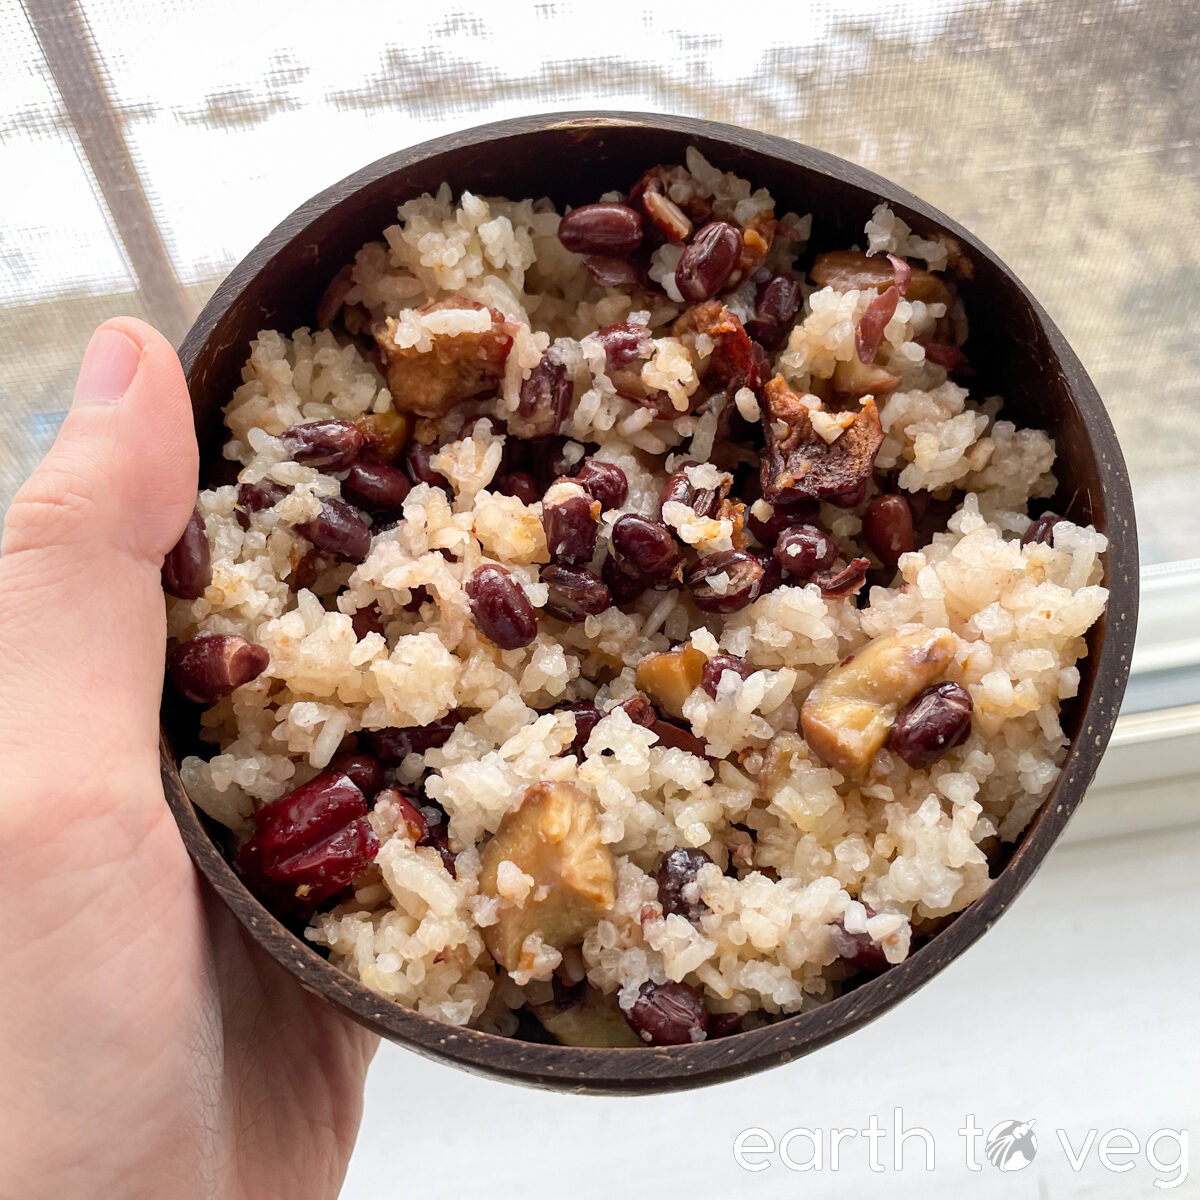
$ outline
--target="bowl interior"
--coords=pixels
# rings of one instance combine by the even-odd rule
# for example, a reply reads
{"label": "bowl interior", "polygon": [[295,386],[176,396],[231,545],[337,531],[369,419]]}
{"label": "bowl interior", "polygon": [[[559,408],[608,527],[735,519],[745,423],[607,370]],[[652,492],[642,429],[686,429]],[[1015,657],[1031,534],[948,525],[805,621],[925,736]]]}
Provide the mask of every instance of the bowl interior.
{"label": "bowl interior", "polygon": [[923,984],[983,932],[1027,881],[1083,795],[1115,720],[1128,671],[1137,599],[1136,545],[1128,480],[1111,425],[1081,365],[1041,309],[1008,269],[960,226],[894,185],[830,155],[764,135],[681,118],[610,114],[571,114],[509,121],[457,134],[385,158],[323,193],[292,214],[234,270],[204,310],[180,351],[190,386],[206,481],[220,476],[221,409],[238,384],[250,341],[262,329],[290,330],[312,322],[317,301],[335,273],[395,218],[396,205],[447,182],[455,190],[515,197],[548,195],[559,205],[588,203],[612,188],[628,188],[649,165],[682,161],[685,148],[693,144],[714,164],[772,190],[779,212],[813,213],[813,251],[863,243],[863,225],[883,199],[919,233],[949,232],[962,249],[950,267],[972,319],[966,351],[977,373],[971,395],[1003,395],[1003,418],[1049,430],[1057,440],[1059,492],[1049,506],[1079,522],[1093,524],[1110,536],[1108,613],[1091,631],[1078,697],[1064,708],[1063,722],[1074,743],[1054,792],[1018,845],[990,891],[902,964],[815,1011],[721,1041],[665,1050],[584,1050],[522,1042],[443,1026],[375,996],[339,972],[275,921],[241,886],[214,843],[220,837],[187,801],[173,763],[194,744],[194,713],[164,702],[163,778],[186,841],[206,876],[266,948],[306,983],[384,1035],[463,1067],[545,1086],[594,1091],[646,1091],[722,1079],[799,1056],[865,1022]]}

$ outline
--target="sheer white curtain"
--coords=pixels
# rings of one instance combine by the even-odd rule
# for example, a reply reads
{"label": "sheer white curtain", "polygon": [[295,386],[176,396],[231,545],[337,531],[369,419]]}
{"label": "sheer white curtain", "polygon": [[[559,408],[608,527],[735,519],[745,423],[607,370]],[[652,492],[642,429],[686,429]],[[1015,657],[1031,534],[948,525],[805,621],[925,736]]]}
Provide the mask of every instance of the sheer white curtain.
{"label": "sheer white curtain", "polygon": [[1195,101],[1200,21],[1194,0],[991,0],[812,0],[805,4],[641,6],[619,0],[507,6],[476,0],[443,5],[336,6],[325,0],[0,0],[0,179],[0,508],[44,447],[70,392],[74,366],[93,324],[120,309],[148,317],[177,337],[224,272],[278,219],[310,194],[373,158],[437,132],[519,112],[593,106],[673,111],[740,123],[815,144],[889,175],[965,222],[1015,267],[1063,327],[1111,408],[1136,483],[1146,560],[1164,562],[1200,556],[1196,431],[1200,413],[1200,174],[1200,108]]}

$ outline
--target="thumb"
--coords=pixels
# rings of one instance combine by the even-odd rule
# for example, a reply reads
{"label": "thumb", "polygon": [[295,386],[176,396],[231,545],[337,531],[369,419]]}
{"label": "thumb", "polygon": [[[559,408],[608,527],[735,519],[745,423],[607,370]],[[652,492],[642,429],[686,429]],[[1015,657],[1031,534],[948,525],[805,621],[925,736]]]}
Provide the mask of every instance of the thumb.
{"label": "thumb", "polygon": [[141,321],[119,317],[100,326],[87,347],[70,411],[49,454],[16,496],[6,516],[0,556],[0,743],[6,767],[18,778],[44,778],[49,760],[62,757],[71,765],[67,778],[128,762],[136,754],[154,755],[165,636],[165,614],[159,574],[162,559],[181,533],[196,500],[198,457],[188,393],[178,359],[166,338]]}

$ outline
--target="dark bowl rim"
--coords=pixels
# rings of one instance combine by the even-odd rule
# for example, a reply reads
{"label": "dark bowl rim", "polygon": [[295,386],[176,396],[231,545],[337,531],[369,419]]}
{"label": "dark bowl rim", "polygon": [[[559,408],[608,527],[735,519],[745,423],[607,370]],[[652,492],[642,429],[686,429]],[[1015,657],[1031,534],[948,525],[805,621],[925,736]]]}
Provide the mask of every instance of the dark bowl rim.
{"label": "dark bowl rim", "polygon": [[362,1024],[430,1058],[498,1079],[567,1091],[616,1094],[656,1092],[721,1082],[792,1060],[857,1029],[917,990],[990,928],[1032,876],[1079,804],[1115,725],[1129,670],[1138,603],[1138,561],[1132,494],[1119,445],[1104,405],[1074,352],[1029,290],[987,246],[951,218],[901,187],[857,165],[798,142],[716,122],[649,112],[566,111],[502,120],[445,134],[378,159],[301,204],[249,252],[218,287],[184,339],[180,355],[189,384],[198,359],[220,321],[249,285],[311,222],[362,188],[435,156],[512,137],[546,131],[645,128],[683,136],[716,139],[740,150],[828,176],[874,195],[922,223],[948,232],[1013,282],[1042,326],[1085,424],[1098,464],[1109,549],[1109,599],[1092,693],[1052,793],[1010,860],[985,893],[904,962],[818,1008],[736,1036],[689,1046],[635,1049],[587,1049],[530,1043],[444,1024],[377,995],[330,964],[316,950],[288,931],[246,890],[204,828],[181,783],[165,732],[160,736],[160,757],[167,796],[186,845],[202,874],[256,940],[308,990],[335,1004]]}

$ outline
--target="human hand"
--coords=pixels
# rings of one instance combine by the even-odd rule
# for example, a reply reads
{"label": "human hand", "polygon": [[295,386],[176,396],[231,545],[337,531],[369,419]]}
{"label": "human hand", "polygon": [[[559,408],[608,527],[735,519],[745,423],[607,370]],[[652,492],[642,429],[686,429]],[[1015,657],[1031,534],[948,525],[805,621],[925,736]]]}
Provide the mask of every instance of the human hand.
{"label": "human hand", "polygon": [[50,453],[16,497],[7,515],[0,551],[0,1119],[0,1200],[155,1198],[335,1197],[360,1121],[363,1080],[375,1038],[305,992],[255,946],[225,908],[202,891],[166,805],[158,773],[157,724],[166,634],[159,568],[195,505],[198,462],[188,395],[178,360],[166,340],[146,324],[126,317],[103,324],[88,346],[71,410]]}

